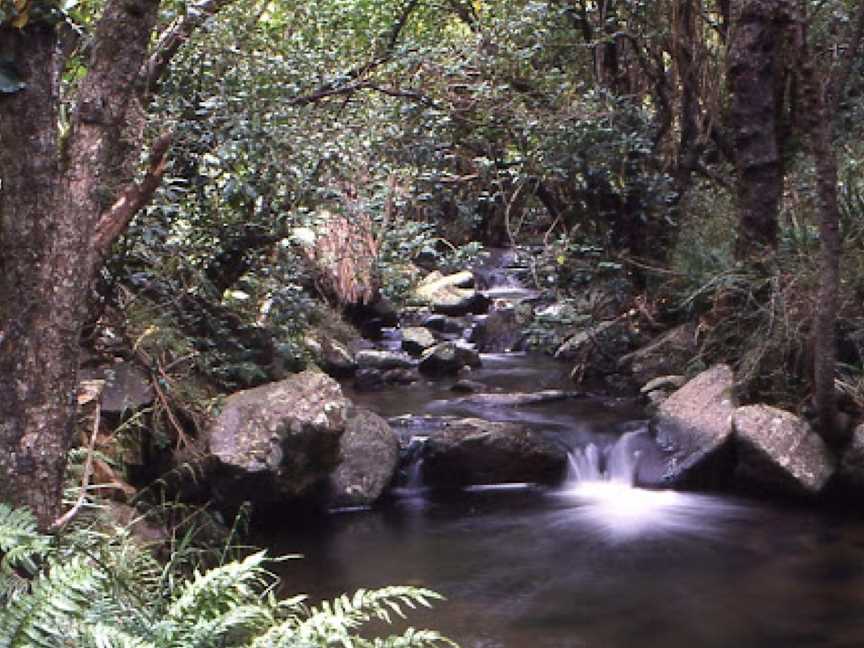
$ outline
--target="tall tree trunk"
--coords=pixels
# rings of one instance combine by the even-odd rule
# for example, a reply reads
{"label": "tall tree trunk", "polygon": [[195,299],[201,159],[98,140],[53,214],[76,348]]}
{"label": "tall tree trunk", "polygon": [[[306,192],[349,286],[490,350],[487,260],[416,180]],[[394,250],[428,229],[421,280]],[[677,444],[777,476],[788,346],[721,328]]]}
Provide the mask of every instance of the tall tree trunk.
{"label": "tall tree trunk", "polygon": [[699,84],[698,67],[694,51],[697,36],[695,27],[694,0],[678,0],[674,8],[676,27],[675,31],[676,37],[674,45],[675,60],[680,87],[680,131],[677,163],[674,174],[674,186],[676,194],[675,205],[683,204],[686,194],[690,187],[693,173],[699,162],[700,153],[699,136]]}
{"label": "tall tree trunk", "polygon": [[837,197],[837,163],[832,141],[833,111],[827,100],[825,89],[827,85],[817,71],[806,41],[805,27],[802,21],[797,30],[798,70],[801,78],[803,111],[803,123],[816,170],[816,191],[819,208],[819,227],[821,248],[820,261],[820,281],[814,316],[813,347],[814,363],[813,372],[813,393],[819,431],[827,438],[834,437],[836,417],[835,377],[836,367],[836,325],[840,276],[841,241],[839,227],[839,211]]}
{"label": "tall tree trunk", "polygon": [[[0,340],[0,499],[30,506],[46,527],[58,510],[66,451],[69,445],[75,395],[80,299],[85,281],[76,267],[84,234],[70,219],[69,211],[57,208],[57,182],[59,175],[57,126],[58,87],[52,76],[57,48],[56,31],[47,25],[35,24],[24,29],[0,28],[0,43],[4,55],[17,62],[17,72],[27,88],[14,94],[0,95],[0,167],[3,185],[0,194],[0,244],[4,272],[0,278],[0,302],[5,311]],[[57,232],[74,237],[64,245]]]}
{"label": "tall tree trunk", "polygon": [[780,109],[782,98],[782,61],[781,50],[783,39],[782,0],[742,0],[735,20],[728,51],[729,75],[733,94],[729,121],[735,143],[738,178],[738,200],[739,226],[736,253],[739,258],[744,259],[774,248],[777,241],[777,219],[783,183],[783,168],[778,134]]}

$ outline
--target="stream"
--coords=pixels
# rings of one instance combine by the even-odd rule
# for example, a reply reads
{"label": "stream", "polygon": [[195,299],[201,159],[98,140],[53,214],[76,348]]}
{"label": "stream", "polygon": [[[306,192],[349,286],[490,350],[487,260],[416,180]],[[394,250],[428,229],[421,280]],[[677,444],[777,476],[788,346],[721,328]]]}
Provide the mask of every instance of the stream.
{"label": "stream", "polygon": [[[633,401],[596,396],[517,407],[494,407],[450,391],[454,378],[361,393],[345,385],[346,396],[389,419],[406,444],[419,443],[447,416],[522,422],[568,448],[571,466],[566,481],[556,488],[543,488],[528,484],[489,484],[447,494],[426,490],[417,463],[409,466],[392,498],[374,509],[338,511],[256,540],[278,554],[302,554],[303,558],[278,564],[287,593],[307,592],[314,601],[362,588],[405,583],[432,588],[447,597],[431,611],[410,615],[412,626],[435,628],[467,648],[539,648],[848,647],[864,645],[864,524],[860,518],[724,496],[635,488],[639,474],[662,470],[662,455],[649,436],[644,413]],[[574,388],[567,378],[567,366],[541,354],[483,354],[483,366],[469,373],[471,380],[505,393]],[[398,332],[390,332],[390,345],[398,341]]]}

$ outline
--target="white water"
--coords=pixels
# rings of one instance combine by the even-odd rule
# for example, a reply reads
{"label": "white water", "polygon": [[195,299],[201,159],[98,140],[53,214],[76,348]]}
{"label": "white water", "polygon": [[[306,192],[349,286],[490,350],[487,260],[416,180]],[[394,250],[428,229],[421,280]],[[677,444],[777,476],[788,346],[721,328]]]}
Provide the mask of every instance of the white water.
{"label": "white water", "polygon": [[641,453],[637,447],[642,431],[625,432],[614,444],[602,449],[592,442],[570,452],[568,477],[563,489],[555,495],[573,506],[571,522],[591,528],[606,541],[615,542],[656,535],[693,535],[709,538],[717,532],[717,521],[742,514],[744,510],[728,501],[713,497],[668,490],[652,490],[635,486]]}

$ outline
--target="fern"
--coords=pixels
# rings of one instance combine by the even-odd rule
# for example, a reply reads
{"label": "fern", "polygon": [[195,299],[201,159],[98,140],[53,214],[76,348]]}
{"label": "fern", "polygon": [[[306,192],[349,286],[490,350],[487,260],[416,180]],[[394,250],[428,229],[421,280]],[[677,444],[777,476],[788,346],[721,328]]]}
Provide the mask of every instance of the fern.
{"label": "fern", "polygon": [[0,504],[0,549],[3,553],[2,591],[13,592],[0,601],[0,648],[435,648],[456,645],[432,631],[410,629],[392,637],[366,639],[359,632],[370,620],[389,622],[395,617],[404,618],[406,610],[427,605],[441,596],[428,590],[409,587],[388,587],[376,590],[363,590],[308,609],[303,595],[278,600],[275,593],[279,580],[264,567],[268,560],[263,550],[209,570],[198,570],[186,577],[169,569],[185,561],[171,558],[165,568],[125,532],[109,533],[81,524],[56,539],[39,533],[32,515]]}

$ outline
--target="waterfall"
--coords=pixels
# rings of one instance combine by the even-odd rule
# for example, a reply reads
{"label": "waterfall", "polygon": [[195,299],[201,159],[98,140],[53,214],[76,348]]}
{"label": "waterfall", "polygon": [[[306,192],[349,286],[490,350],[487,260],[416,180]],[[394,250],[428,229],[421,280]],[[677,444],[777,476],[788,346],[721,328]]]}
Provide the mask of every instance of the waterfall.
{"label": "waterfall", "polygon": [[572,485],[600,482],[610,482],[631,487],[635,484],[641,451],[634,448],[635,440],[645,432],[638,430],[625,433],[613,444],[601,450],[595,443],[589,443],[582,447],[573,449],[568,456],[568,473],[567,482]]}

